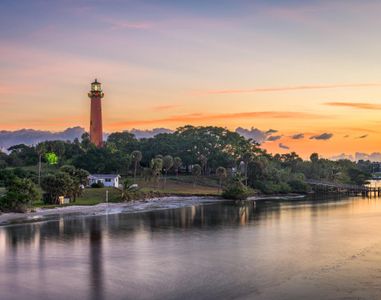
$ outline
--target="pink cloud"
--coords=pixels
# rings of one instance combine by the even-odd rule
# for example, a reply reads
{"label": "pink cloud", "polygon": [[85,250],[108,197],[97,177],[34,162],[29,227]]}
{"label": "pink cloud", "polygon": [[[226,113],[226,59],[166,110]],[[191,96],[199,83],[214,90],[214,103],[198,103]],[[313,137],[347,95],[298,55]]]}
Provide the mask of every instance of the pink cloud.
{"label": "pink cloud", "polygon": [[381,110],[381,104],[370,103],[352,102],[328,102],[323,104],[330,106],[342,107],[346,107],[358,109],[375,110]]}
{"label": "pink cloud", "polygon": [[194,113],[190,114],[182,115],[175,115],[164,118],[147,120],[134,120],[122,122],[118,122],[110,125],[113,127],[118,127],[127,126],[127,127],[153,124],[174,123],[189,123],[200,122],[207,123],[213,120],[240,119],[260,118],[277,119],[292,119],[297,118],[302,119],[321,118],[325,117],[320,115],[310,113],[298,112],[276,111],[264,111],[262,112],[243,112],[233,113],[211,114]]}
{"label": "pink cloud", "polygon": [[169,110],[179,107],[179,105],[173,104],[170,104],[166,105],[161,105],[153,107],[153,110],[156,111],[162,111]]}
{"label": "pink cloud", "polygon": [[124,21],[110,20],[108,21],[111,25],[111,29],[115,30],[126,29],[133,29],[140,30],[149,29],[153,27],[153,24],[148,22],[134,22]]}
{"label": "pink cloud", "polygon": [[270,87],[247,89],[235,89],[213,90],[209,90],[202,92],[197,93],[199,94],[233,94],[256,93],[277,92],[290,91],[311,90],[326,89],[349,88],[356,88],[377,87],[381,87],[381,83],[351,83],[347,84],[328,84],[306,85],[294,86],[274,87]]}

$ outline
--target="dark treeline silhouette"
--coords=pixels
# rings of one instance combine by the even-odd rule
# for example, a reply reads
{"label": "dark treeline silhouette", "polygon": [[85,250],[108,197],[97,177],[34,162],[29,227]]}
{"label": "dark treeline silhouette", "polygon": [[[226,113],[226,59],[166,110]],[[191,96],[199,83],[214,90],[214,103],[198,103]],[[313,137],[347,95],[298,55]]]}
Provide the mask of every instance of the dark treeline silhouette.
{"label": "dark treeline silhouette", "polygon": [[34,146],[16,145],[9,148],[9,153],[0,153],[0,169],[11,169],[22,178],[29,178],[37,183],[39,177],[36,171],[25,167],[38,165],[40,160],[44,166],[42,176],[54,171],[54,167],[49,166],[49,160],[46,153],[54,153],[58,158],[56,170],[65,165],[71,165],[78,169],[87,171],[91,173],[116,173],[126,176],[156,176],[161,174],[170,175],[187,174],[197,176],[208,176],[213,175],[219,177],[220,187],[224,177],[230,177],[234,174],[239,174],[246,185],[266,193],[308,192],[308,186],[305,182],[306,179],[316,179],[326,181],[362,185],[369,179],[372,168],[371,162],[367,161],[353,162],[349,160],[343,160],[333,161],[321,158],[317,153],[312,154],[309,160],[303,160],[295,152],[273,155],[268,153],[252,140],[245,138],[239,134],[220,127],[196,127],[187,125],[178,129],[172,133],[162,133],[150,138],[137,139],[131,132],[117,132],[110,134],[103,147],[98,148],[91,144],[88,134],[83,134],[80,140],[76,138],[73,142],[67,141],[45,141]]}

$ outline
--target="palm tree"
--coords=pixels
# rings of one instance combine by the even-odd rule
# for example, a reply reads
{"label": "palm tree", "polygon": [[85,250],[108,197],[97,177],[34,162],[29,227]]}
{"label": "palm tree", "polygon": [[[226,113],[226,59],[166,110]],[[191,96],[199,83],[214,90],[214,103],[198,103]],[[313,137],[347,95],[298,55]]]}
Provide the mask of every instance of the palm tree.
{"label": "palm tree", "polygon": [[220,166],[216,170],[216,174],[219,179],[219,187],[218,191],[219,193],[222,187],[222,183],[223,179],[227,177],[227,172],[225,168]]}
{"label": "palm tree", "polygon": [[174,160],[174,166],[176,174],[176,176],[178,176],[179,170],[179,169],[182,165],[182,159],[179,157],[175,157]]}
{"label": "palm tree", "polygon": [[140,151],[136,150],[131,153],[131,159],[134,163],[134,184],[136,180],[136,174],[138,165],[142,159],[142,153]]}
{"label": "palm tree", "polygon": [[166,155],[163,159],[163,168],[165,173],[164,184],[164,189],[166,185],[167,174],[169,170],[173,167],[174,163],[173,157],[170,155]]}
{"label": "palm tree", "polygon": [[203,174],[206,175],[207,175],[207,166],[208,160],[207,156],[206,156],[202,154],[200,157],[201,168],[201,172],[205,173]]}
{"label": "palm tree", "polygon": [[195,186],[196,178],[200,176],[202,171],[202,169],[200,165],[199,164],[195,164],[195,166],[194,164],[192,168],[193,182],[193,189]]}
{"label": "palm tree", "polygon": [[249,164],[253,159],[253,153],[251,152],[247,152],[243,154],[242,159],[244,163],[245,179],[245,184],[247,187],[248,183],[248,168]]}
{"label": "palm tree", "polygon": [[36,148],[36,150],[38,154],[39,159],[38,166],[38,185],[41,186],[41,173],[42,161],[42,157],[45,152],[46,151],[45,146],[43,143],[39,143]]}
{"label": "palm tree", "polygon": [[163,160],[160,158],[155,158],[151,160],[150,167],[152,172],[152,176],[155,178],[156,188],[160,187],[159,186],[159,181],[162,169],[163,169]]}

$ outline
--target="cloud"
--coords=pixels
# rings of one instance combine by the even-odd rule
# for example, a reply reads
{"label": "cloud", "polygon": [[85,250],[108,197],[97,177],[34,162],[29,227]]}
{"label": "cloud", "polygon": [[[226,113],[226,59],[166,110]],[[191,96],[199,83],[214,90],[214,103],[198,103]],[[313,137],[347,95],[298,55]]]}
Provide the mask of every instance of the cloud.
{"label": "cloud", "polygon": [[274,135],[276,136],[271,136],[267,138],[267,141],[276,141],[282,138],[282,135]]}
{"label": "cloud", "polygon": [[381,104],[369,103],[351,102],[326,102],[328,103],[324,103],[324,105],[342,107],[348,107],[357,109],[374,110],[381,110]]}
{"label": "cloud", "polygon": [[178,123],[185,124],[183,123],[202,122],[209,122],[212,120],[240,119],[262,118],[267,119],[296,119],[327,118],[321,115],[311,113],[299,112],[277,111],[261,111],[259,112],[245,112],[231,113],[211,114],[195,113],[180,115],[175,115],[164,118],[157,119],[135,120],[121,122],[117,122],[109,125],[113,127],[130,126],[136,126],[153,124],[174,123]]}
{"label": "cloud", "polygon": [[265,87],[249,89],[233,89],[213,90],[209,90],[200,93],[202,94],[240,94],[255,93],[278,92],[293,91],[310,90],[327,89],[350,88],[354,88],[377,87],[381,87],[381,83],[350,83],[348,84],[327,84],[305,85],[294,86],[274,87]]}
{"label": "cloud", "polygon": [[238,127],[235,131],[239,134],[247,139],[251,139],[258,143],[262,143],[266,140],[269,135],[269,133],[267,133],[271,130],[265,131],[263,131],[257,128],[252,127],[251,129],[247,129],[240,127]]}
{"label": "cloud", "polygon": [[343,160],[345,159],[352,160],[353,162],[354,158],[353,155],[343,153],[335,156],[330,157],[331,160],[335,160],[335,161],[339,160]]}
{"label": "cloud", "polygon": [[345,135],[344,138],[349,138],[350,136],[349,135]]}
{"label": "cloud", "polygon": [[134,134],[136,138],[140,139],[145,138],[150,138],[162,133],[171,133],[174,131],[169,129],[163,128],[154,128],[150,130],[145,130],[135,129],[135,128],[129,131],[129,132]]}
{"label": "cloud", "polygon": [[356,152],[355,155],[355,159],[356,161],[363,160],[368,160],[377,162],[381,162],[381,153],[379,152],[374,152],[370,154],[358,152]]}
{"label": "cloud", "polygon": [[277,131],[279,130],[270,129],[266,131],[266,134],[271,134],[279,132]]}
{"label": "cloud", "polygon": [[358,139],[363,139],[368,137],[368,134],[363,135],[356,138]]}
{"label": "cloud", "polygon": [[321,140],[328,140],[332,138],[333,136],[333,134],[329,133],[323,133],[323,134],[312,136],[311,135],[310,139]]}
{"label": "cloud", "polygon": [[279,148],[287,150],[291,149],[289,147],[281,143],[279,143],[278,147],[279,145]]}
{"label": "cloud", "polygon": [[43,141],[52,140],[73,140],[76,138],[80,138],[85,131],[82,127],[73,127],[72,128],[68,128],[63,131],[59,132],[44,131],[31,129],[23,129],[15,131],[0,131],[0,148],[8,148],[13,145],[20,144],[24,144],[31,145],[36,144]]}
{"label": "cloud", "polygon": [[145,30],[150,29],[154,27],[154,25],[152,22],[144,21],[130,21],[122,19],[118,19],[105,17],[101,17],[101,21],[110,25],[110,29],[115,30],[131,29],[132,30]]}
{"label": "cloud", "polygon": [[153,107],[153,110],[158,111],[171,110],[171,109],[179,107],[179,105],[173,104],[170,104],[166,105],[161,105]]}
{"label": "cloud", "polygon": [[304,139],[304,137],[305,137],[303,133],[298,133],[300,134],[295,134],[290,137],[295,140]]}
{"label": "cloud", "polygon": [[356,152],[354,156],[350,154],[342,153],[342,154],[330,157],[330,159],[334,160],[347,159],[354,161],[364,160],[368,160],[374,162],[381,162],[381,153],[379,152],[375,152],[368,154],[369,153]]}

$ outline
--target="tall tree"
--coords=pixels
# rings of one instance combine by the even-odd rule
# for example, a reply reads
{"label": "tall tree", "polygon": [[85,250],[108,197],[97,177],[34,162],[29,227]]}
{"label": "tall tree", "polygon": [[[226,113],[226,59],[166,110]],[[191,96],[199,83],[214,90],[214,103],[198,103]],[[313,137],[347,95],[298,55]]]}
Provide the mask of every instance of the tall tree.
{"label": "tall tree", "polygon": [[7,182],[6,189],[6,195],[0,198],[0,210],[6,211],[19,212],[24,212],[29,208],[27,207],[32,207],[34,201],[40,200],[40,195],[38,191],[36,186],[30,179],[26,178],[13,177],[13,179]]}
{"label": "tall tree", "polygon": [[248,183],[248,173],[249,163],[253,160],[254,156],[254,153],[251,151],[247,151],[249,152],[245,152],[242,157],[242,161],[244,162],[244,169],[245,175],[244,173],[245,179],[245,184],[247,187]]}
{"label": "tall tree", "polygon": [[54,203],[58,203],[58,197],[61,196],[69,196],[69,197],[73,196],[73,180],[70,175],[64,172],[59,172],[54,175],[48,175],[42,178],[41,182],[41,186],[44,191],[49,195],[49,199]]}
{"label": "tall tree", "polygon": [[86,185],[88,179],[89,173],[88,171],[82,169],[78,169],[71,165],[65,165],[60,168],[60,171],[65,173],[69,175],[71,177],[72,181],[72,185],[70,189],[73,197],[74,202],[75,201],[77,197],[81,195],[83,190],[82,186]]}
{"label": "tall tree", "polygon": [[171,155],[167,155],[163,157],[163,168],[165,173],[164,182],[164,189],[166,185],[167,175],[169,170],[173,167],[174,163],[173,157]]}
{"label": "tall tree", "polygon": [[222,187],[222,182],[227,176],[227,172],[226,168],[219,166],[216,170],[216,174],[219,180],[219,187],[218,191],[219,193]]}
{"label": "tall tree", "polygon": [[38,184],[40,187],[41,183],[41,179],[42,163],[42,158],[46,151],[46,148],[44,143],[39,143],[36,147],[36,151],[38,155]]}
{"label": "tall tree", "polygon": [[137,168],[139,164],[142,159],[142,153],[140,151],[136,150],[131,153],[131,159],[134,164],[134,183],[136,182],[136,178]]}
{"label": "tall tree", "polygon": [[154,177],[157,189],[159,186],[159,181],[161,173],[161,171],[163,168],[163,159],[159,158],[155,158],[151,160],[150,166],[152,174],[153,178]]}
{"label": "tall tree", "polygon": [[193,182],[193,187],[195,187],[196,179],[201,175],[202,171],[202,169],[200,165],[198,164],[196,164],[192,166],[192,170]]}
{"label": "tall tree", "polygon": [[178,157],[174,157],[174,167],[176,174],[176,176],[178,176],[179,170],[182,165],[182,160],[181,158],[177,156]]}

